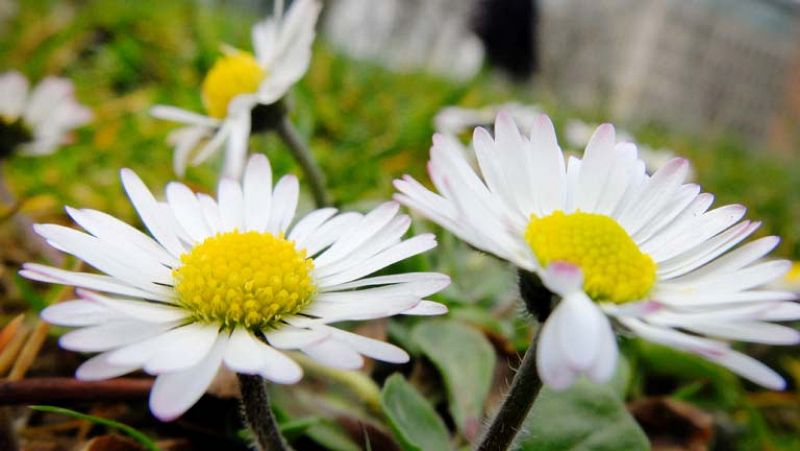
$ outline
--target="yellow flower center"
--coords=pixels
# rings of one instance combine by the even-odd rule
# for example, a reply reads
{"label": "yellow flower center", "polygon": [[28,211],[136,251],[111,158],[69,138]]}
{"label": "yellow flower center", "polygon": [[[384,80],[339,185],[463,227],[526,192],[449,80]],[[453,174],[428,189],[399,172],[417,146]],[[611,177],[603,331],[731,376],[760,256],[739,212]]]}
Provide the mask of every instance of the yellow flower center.
{"label": "yellow flower center", "polygon": [[643,253],[623,228],[612,218],[606,215],[578,212],[567,214],[561,211],[557,211],[542,218],[532,215],[525,232],[525,238],[542,267],[558,261],[570,263],[579,267],[584,275],[584,290],[593,300],[623,303],[638,300],[645,297],[654,284],[656,275],[656,265],[650,256]]}
{"label": "yellow flower center", "polygon": [[192,314],[194,320],[200,322],[219,323],[226,328],[241,326],[253,329],[262,329],[273,325],[283,317],[298,313],[310,303],[316,287],[312,281],[313,259],[307,258],[305,250],[297,250],[293,242],[269,233],[232,231],[210,237],[181,256],[182,266],[172,271],[179,303]]}
{"label": "yellow flower center", "polygon": [[261,82],[266,75],[266,71],[260,66],[254,56],[247,52],[238,52],[221,57],[216,61],[204,79],[202,86],[202,93],[205,106],[211,116],[217,118],[223,118],[227,115],[229,102],[239,94],[253,93],[257,91]]}

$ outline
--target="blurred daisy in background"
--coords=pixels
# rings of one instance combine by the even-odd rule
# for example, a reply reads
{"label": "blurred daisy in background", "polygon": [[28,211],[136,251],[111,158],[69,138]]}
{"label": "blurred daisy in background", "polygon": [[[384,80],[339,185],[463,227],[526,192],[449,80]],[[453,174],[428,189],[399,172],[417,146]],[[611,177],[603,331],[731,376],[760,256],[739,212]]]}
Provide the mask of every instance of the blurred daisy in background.
{"label": "blurred daisy in background", "polygon": [[31,90],[27,78],[16,70],[0,74],[0,158],[4,158],[17,151],[20,155],[37,156],[47,155],[56,151],[59,146],[69,141],[69,134],[72,130],[89,122],[92,118],[92,111],[76,101],[73,83],[66,78],[47,77]]}
{"label": "blurred daisy in background", "polygon": [[298,180],[292,175],[282,177],[273,188],[270,164],[264,155],[254,155],[248,162],[242,183],[226,178],[220,181],[218,199],[194,193],[181,183],[168,184],[165,203],[156,200],[137,175],[128,169],[122,170],[122,181],[129,198],[153,238],[100,211],[67,208],[69,215],[89,233],[54,224],[36,225],[36,231],[56,248],[79,258],[105,274],[74,272],[32,263],[26,264],[20,274],[33,280],[76,286],[79,299],[55,304],[41,312],[46,322],[80,328],[61,337],[60,346],[77,352],[100,352],[77,369],[77,377],[86,380],[109,379],[140,369],[157,376],[150,398],[151,411],[165,422],[181,415],[202,396],[222,365],[237,373],[258,375],[277,383],[295,383],[303,376],[300,366],[284,352],[295,349],[326,365],[350,371],[362,367],[363,355],[393,363],[407,362],[408,354],[396,346],[329,326],[334,322],[375,319],[398,315],[435,315],[447,312],[446,306],[423,299],[449,285],[449,277],[436,273],[404,273],[366,277],[375,272],[436,246],[434,235],[428,234],[403,239],[412,221],[405,215],[398,215],[399,205],[393,202],[382,204],[367,214],[339,213],[331,207],[313,211],[292,225],[298,198]]}
{"label": "blurred daisy in background", "polygon": [[316,0],[296,0],[283,16],[283,1],[276,1],[274,15],[258,23],[252,28],[253,53],[226,47],[223,56],[216,61],[207,74],[202,84],[202,96],[206,111],[205,115],[170,106],[158,105],[151,109],[151,114],[158,118],[187,124],[171,134],[167,140],[174,146],[174,170],[180,176],[184,175],[187,164],[196,165],[206,160],[227,144],[223,173],[227,177],[240,178],[245,162],[247,146],[241,144],[247,141],[251,132],[253,111],[260,106],[272,105],[279,101],[306,72],[310,63],[316,23],[322,4]]}
{"label": "blurred daisy in background", "polygon": [[542,113],[541,109],[536,105],[530,105],[511,102],[505,104],[493,105],[481,108],[467,108],[455,106],[446,107],[440,110],[434,118],[434,127],[437,132],[455,135],[471,130],[478,126],[490,126],[499,111],[504,111],[511,116],[523,131],[528,131],[538,115]]}
{"label": "blurred daisy in background", "polygon": [[[620,141],[632,142],[637,144],[638,152],[638,156],[645,164],[646,169],[649,174],[656,172],[677,156],[675,152],[667,148],[662,148],[656,149],[638,142],[632,134],[624,130],[616,130],[617,139]],[[563,131],[567,144],[573,149],[582,149],[586,147],[598,124],[590,124],[578,119],[571,119],[567,121]],[[695,177],[693,170],[690,165],[687,180],[693,180]]]}
{"label": "blurred daisy in background", "polygon": [[650,176],[633,143],[616,143],[614,127],[605,123],[594,132],[582,157],[565,160],[549,117],[541,114],[534,123],[529,139],[521,135],[510,114],[500,113],[497,118],[493,136],[482,127],[475,130],[472,145],[477,156],[480,177],[467,162],[454,139],[445,135],[435,135],[428,170],[437,193],[431,191],[409,176],[395,182],[399,192],[396,199],[448,229],[468,243],[538,275],[546,287],[561,298],[542,327],[537,349],[537,365],[542,381],[556,389],[568,388],[580,374],[598,382],[610,380],[617,365],[618,350],[611,324],[648,340],[702,356],[770,389],[783,389],[786,381],[766,365],[733,349],[725,339],[781,345],[798,344],[800,332],[771,322],[800,319],[800,308],[791,292],[762,287],[784,276],[792,265],[788,261],[762,259],[778,244],[779,238],[770,235],[736,247],[761,225],[743,218],[747,209],[739,204],[710,209],[714,197],[695,184],[684,184],[690,167],[685,159],[673,159]]}

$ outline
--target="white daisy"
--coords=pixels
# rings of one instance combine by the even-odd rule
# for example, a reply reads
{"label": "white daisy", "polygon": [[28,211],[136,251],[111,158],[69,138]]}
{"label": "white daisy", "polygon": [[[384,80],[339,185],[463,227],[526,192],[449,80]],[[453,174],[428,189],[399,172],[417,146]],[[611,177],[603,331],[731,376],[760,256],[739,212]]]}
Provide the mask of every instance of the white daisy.
{"label": "white daisy", "polygon": [[500,110],[512,116],[518,126],[523,130],[529,130],[536,117],[542,113],[539,105],[528,105],[512,102],[498,105],[492,105],[481,108],[467,108],[455,106],[446,107],[440,110],[434,118],[434,126],[437,132],[457,135],[464,131],[472,130],[475,126],[490,125]]}
{"label": "white daisy", "polygon": [[282,1],[277,1],[274,15],[255,25],[252,30],[253,53],[231,49],[214,64],[203,81],[202,94],[207,116],[175,107],[159,105],[152,108],[151,114],[159,118],[183,123],[187,125],[173,132],[168,139],[174,146],[174,171],[182,177],[188,164],[197,165],[211,157],[226,143],[224,175],[239,179],[246,159],[246,145],[251,129],[251,112],[259,105],[270,105],[279,101],[307,70],[310,62],[316,22],[321,8],[319,0],[298,0],[293,2],[286,15],[282,14]]}
{"label": "white daisy", "polygon": [[398,213],[399,205],[389,201],[367,214],[339,213],[331,207],[312,211],[292,226],[299,190],[296,176],[283,176],[272,190],[270,162],[262,155],[254,155],[249,161],[241,184],[228,178],[220,181],[218,201],[204,194],[194,194],[182,183],[169,183],[165,202],[158,202],[135,173],[125,168],[120,175],[127,194],[153,239],[103,212],[68,208],[69,215],[89,233],[54,224],[36,225],[35,230],[56,248],[80,258],[106,275],[67,271],[34,263],[26,264],[20,274],[33,280],[77,286],[80,299],[52,305],[41,313],[46,322],[81,328],[63,335],[59,345],[72,351],[101,353],[79,366],[77,378],[102,381],[140,369],[157,376],[150,398],[151,411],[164,421],[178,417],[201,397],[222,364],[234,372],[260,375],[276,383],[295,383],[302,377],[301,368],[283,351],[298,350],[323,364],[350,370],[362,367],[362,355],[399,364],[408,360],[406,352],[396,346],[328,326],[339,321],[375,319],[396,315],[435,315],[447,312],[443,305],[422,299],[448,286],[449,277],[436,273],[406,273],[365,277],[392,264],[435,247],[435,238],[430,233],[403,240],[411,219]]}
{"label": "white daisy", "polygon": [[[667,148],[654,148],[637,142],[638,153],[638,157],[644,162],[648,174],[654,173],[676,157],[676,153],[672,150]],[[596,128],[597,124],[592,125],[578,119],[572,119],[567,121],[564,130],[564,136],[568,145],[573,149],[584,148],[588,143]],[[618,141],[636,142],[634,137],[629,131],[616,129],[616,137]],[[693,180],[695,176],[693,168],[689,167],[687,176],[687,180]]]}
{"label": "white daisy", "polygon": [[494,137],[481,127],[474,130],[473,144],[482,178],[469,166],[451,138],[435,135],[428,172],[439,194],[430,191],[409,176],[396,181],[397,199],[448,229],[472,245],[537,274],[561,300],[543,326],[537,350],[537,365],[543,381],[556,389],[569,386],[581,373],[596,381],[607,381],[615,370],[618,350],[609,318],[624,329],[643,338],[700,355],[768,388],[781,389],[785,384],[781,376],[763,364],[731,348],[726,339],[773,344],[797,344],[800,337],[797,330],[769,322],[800,319],[800,305],[789,301],[796,297],[786,291],[758,288],[784,275],[791,262],[761,260],[778,242],[778,237],[765,237],[733,249],[760,226],[744,219],[745,207],[736,204],[709,210],[714,198],[694,184],[683,184],[689,167],[684,159],[675,159],[649,177],[632,143],[615,143],[614,127],[602,124],[592,136],[582,159],[570,158],[566,165],[549,117],[538,116],[529,139],[522,136],[509,115],[500,113],[496,119]]}
{"label": "white daisy", "polygon": [[27,77],[16,71],[10,71],[0,74],[0,156],[16,151],[23,155],[36,156],[51,154],[67,140],[70,131],[89,122],[92,117],[91,110],[75,101],[73,82],[64,78],[48,77],[43,80],[30,92]]}

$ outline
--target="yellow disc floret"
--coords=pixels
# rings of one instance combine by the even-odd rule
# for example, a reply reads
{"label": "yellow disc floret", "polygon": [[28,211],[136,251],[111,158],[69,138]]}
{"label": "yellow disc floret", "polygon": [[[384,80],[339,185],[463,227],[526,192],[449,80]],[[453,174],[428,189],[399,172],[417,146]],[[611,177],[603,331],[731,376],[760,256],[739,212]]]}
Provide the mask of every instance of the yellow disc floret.
{"label": "yellow disc floret", "polygon": [[296,249],[293,242],[269,233],[232,231],[210,237],[181,257],[182,266],[172,271],[179,303],[199,322],[218,323],[228,329],[240,326],[255,329],[261,329],[272,326],[284,316],[296,314],[309,304],[315,289],[312,278],[313,260],[306,257],[306,251]]}
{"label": "yellow disc floret", "polygon": [[235,97],[241,94],[252,93],[256,92],[265,76],[266,72],[258,63],[252,54],[245,52],[236,52],[222,57],[216,61],[204,79],[202,86],[203,102],[210,115],[216,118],[223,118],[227,115],[229,102]]}
{"label": "yellow disc floret", "polygon": [[560,210],[544,217],[532,215],[525,232],[525,238],[542,267],[558,261],[574,264],[582,270],[584,277],[584,290],[593,300],[620,303],[638,300],[645,297],[654,284],[656,275],[656,265],[650,256],[641,252],[637,245],[623,228],[612,218],[606,215],[578,212],[566,214]]}

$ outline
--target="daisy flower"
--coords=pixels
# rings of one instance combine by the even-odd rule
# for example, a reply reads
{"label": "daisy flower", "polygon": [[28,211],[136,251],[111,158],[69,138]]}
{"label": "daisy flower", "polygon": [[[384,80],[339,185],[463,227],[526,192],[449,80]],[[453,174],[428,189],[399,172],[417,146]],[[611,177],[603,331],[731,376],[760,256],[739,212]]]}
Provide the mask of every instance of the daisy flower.
{"label": "daisy flower", "polygon": [[91,110],[75,101],[73,82],[64,78],[48,77],[43,80],[31,91],[26,77],[17,71],[10,71],[0,74],[0,157],[5,157],[17,149],[22,155],[37,156],[51,154],[68,139],[68,134],[71,130],[87,123],[92,119]]}
{"label": "daisy flower", "polygon": [[246,143],[251,131],[251,114],[256,108],[273,104],[279,101],[307,70],[310,62],[316,22],[321,8],[320,2],[316,0],[298,0],[293,2],[286,15],[282,14],[282,1],[277,1],[274,15],[255,25],[252,30],[253,53],[235,49],[228,49],[225,55],[217,60],[207,74],[202,84],[202,98],[208,115],[187,111],[176,107],[159,105],[152,108],[151,114],[158,118],[187,124],[167,137],[174,146],[174,170],[180,177],[184,174],[187,164],[198,165],[213,155],[226,144],[224,175],[239,179],[246,160]]}
{"label": "daisy flower", "polygon": [[101,353],[79,366],[76,377],[85,380],[103,380],[141,369],[157,377],[150,396],[151,411],[165,422],[181,415],[201,397],[222,365],[237,373],[259,375],[278,384],[296,383],[303,375],[300,366],[284,351],[297,350],[324,364],[349,371],[363,366],[362,355],[397,364],[409,360],[405,351],[393,345],[332,327],[330,323],[405,315],[434,315],[446,312],[444,305],[422,299],[448,286],[449,277],[436,273],[406,273],[365,277],[392,264],[435,247],[435,238],[429,234],[403,239],[411,218],[398,214],[399,204],[389,201],[366,214],[337,212],[333,207],[314,210],[292,225],[298,197],[298,179],[290,175],[280,178],[273,190],[271,168],[265,155],[254,155],[248,162],[242,183],[225,178],[220,182],[218,200],[203,194],[194,194],[182,183],[169,183],[165,202],[157,201],[135,173],[123,168],[121,175],[123,186],[151,237],[100,211],[67,208],[70,216],[89,233],[54,224],[37,225],[34,230],[55,247],[79,258],[104,274],[73,272],[33,263],[25,264],[20,274],[33,280],[76,286],[79,299],[52,305],[41,313],[46,322],[80,328],[61,336],[60,346],[73,351]]}
{"label": "daisy flower", "polygon": [[786,345],[799,343],[800,334],[794,329],[770,322],[800,319],[800,305],[790,302],[796,297],[789,292],[761,287],[789,271],[789,261],[761,259],[777,245],[778,238],[770,235],[736,247],[759,227],[759,223],[743,219],[746,209],[739,204],[710,209],[714,196],[702,192],[698,185],[684,183],[689,168],[686,160],[674,159],[650,176],[632,143],[616,143],[614,128],[607,124],[597,127],[582,157],[565,159],[548,116],[539,115],[528,138],[522,136],[508,113],[497,116],[494,138],[484,128],[476,128],[472,141],[481,176],[475,173],[451,138],[435,135],[428,170],[438,193],[431,192],[409,176],[396,182],[398,200],[456,234],[468,243],[538,275],[547,288],[561,299],[542,327],[537,349],[537,365],[542,381],[556,389],[568,387],[581,374],[595,381],[607,381],[615,371],[618,351],[611,323],[630,334],[702,356],[766,387],[780,390],[786,385],[782,377],[762,363],[733,349],[726,340]]}
{"label": "daisy flower", "polygon": [[492,105],[481,108],[468,108],[453,106],[443,108],[435,116],[433,121],[436,132],[457,135],[465,131],[470,130],[477,126],[490,125],[500,110],[504,111],[512,117],[520,128],[529,130],[530,125],[542,111],[537,105],[528,105],[512,102],[496,105]]}

